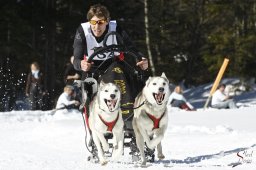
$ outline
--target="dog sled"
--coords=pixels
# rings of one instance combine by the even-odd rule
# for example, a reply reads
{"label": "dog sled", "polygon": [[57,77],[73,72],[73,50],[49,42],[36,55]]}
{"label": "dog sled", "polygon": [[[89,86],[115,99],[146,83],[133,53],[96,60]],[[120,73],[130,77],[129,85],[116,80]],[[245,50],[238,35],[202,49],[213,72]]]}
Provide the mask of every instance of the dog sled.
{"label": "dog sled", "polygon": [[[104,72],[100,71],[100,67],[104,64],[104,62],[110,60],[105,60],[95,68],[91,69],[93,70],[85,79],[80,81],[76,81],[75,83],[79,90],[81,95],[81,104],[80,108],[83,112],[82,117],[83,115],[84,124],[86,132],[85,139],[85,143],[87,150],[92,154],[86,159],[89,161],[97,162],[99,161],[97,149],[93,140],[91,130],[89,124],[89,106],[92,101],[93,97],[97,94],[98,90],[99,82],[94,77],[100,77]],[[87,62],[92,62],[95,56],[103,56],[109,59],[113,62],[117,61],[125,64],[127,68],[129,68],[131,74],[134,74],[137,79],[141,82],[145,81],[145,77],[144,72],[136,67],[136,64],[132,64],[126,61],[125,56],[127,56],[137,61],[141,61],[142,60],[141,56],[135,54],[135,53],[125,46],[123,40],[119,34],[115,32],[109,32],[105,37],[103,43],[103,47],[96,48],[92,55],[88,58]],[[134,131],[132,125],[133,113],[132,113],[124,118],[123,117],[124,125],[124,139],[123,146],[124,144],[124,149],[128,148],[129,152],[132,161],[139,161],[139,151],[136,145],[136,141]],[[154,153],[155,149],[151,150],[145,144],[145,153],[146,157],[149,162],[154,162],[155,158],[155,154]],[[113,135],[109,133],[104,134],[104,135],[110,147],[109,151],[104,154],[110,156],[111,156],[113,149],[113,145],[111,142]],[[116,44],[108,45],[109,39],[113,39],[116,38],[119,43],[118,45]],[[130,107],[131,111],[132,110],[137,108]],[[126,154],[125,152],[122,153]]]}

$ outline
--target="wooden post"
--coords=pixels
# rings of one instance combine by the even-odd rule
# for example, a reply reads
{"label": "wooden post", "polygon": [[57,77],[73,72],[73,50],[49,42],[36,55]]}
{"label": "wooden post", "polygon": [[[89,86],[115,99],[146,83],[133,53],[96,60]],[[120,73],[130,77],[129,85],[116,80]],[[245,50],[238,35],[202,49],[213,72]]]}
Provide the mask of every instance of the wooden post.
{"label": "wooden post", "polygon": [[225,58],[222,65],[216,78],[211,90],[206,102],[204,106],[204,109],[206,109],[209,103],[210,99],[211,98],[213,94],[216,90],[222,78],[227,66],[229,62],[229,59]]}

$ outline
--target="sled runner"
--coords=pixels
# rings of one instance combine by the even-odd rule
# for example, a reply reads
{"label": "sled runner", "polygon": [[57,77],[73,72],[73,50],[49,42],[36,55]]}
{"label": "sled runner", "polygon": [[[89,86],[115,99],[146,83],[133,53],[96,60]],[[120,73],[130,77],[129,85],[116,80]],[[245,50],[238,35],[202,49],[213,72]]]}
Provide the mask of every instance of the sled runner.
{"label": "sled runner", "polygon": [[[98,85],[101,80],[107,81],[113,77],[105,76],[105,74],[110,71],[115,72],[118,78],[119,74],[122,73],[122,69],[119,69],[119,65],[120,66],[128,71],[129,76],[133,78],[129,81],[138,82],[132,91],[136,94],[130,95],[133,97],[137,96],[136,90],[140,85],[141,89],[144,85],[145,79],[144,71],[139,70],[135,63],[142,60],[141,56],[135,53],[127,47],[125,45],[121,37],[118,33],[114,32],[109,32],[105,37],[103,43],[103,47],[99,47],[94,49],[94,53],[90,56],[86,58],[88,62],[93,62],[94,57],[100,58],[105,57],[101,64],[92,67],[91,71],[86,74],[86,78],[81,81],[76,81],[76,86],[79,88],[81,96],[81,104],[80,108],[83,113],[85,128],[89,130],[89,134],[86,133],[86,145],[87,149],[91,152],[91,156],[88,157],[88,161],[97,160],[97,150],[91,136],[91,132],[88,120],[90,115],[89,114],[89,106],[92,101],[98,90]],[[129,148],[130,150],[129,154],[132,156],[132,160],[135,161],[139,160],[139,152],[136,145],[135,135],[132,127],[133,111],[133,103],[126,102],[128,103],[121,103],[121,108],[123,113],[124,129],[124,148]],[[145,144],[145,154],[148,160],[149,161],[153,162],[155,157],[154,150],[149,149]],[[123,81],[119,79],[115,80],[114,78],[113,82],[119,87],[123,94],[127,90]],[[104,135],[110,146],[110,150],[114,147],[111,143],[112,137],[113,137],[111,133],[107,133]],[[114,39],[115,37],[118,43],[118,44],[107,45],[108,39]],[[118,63],[118,66],[114,65],[111,64]],[[106,68],[106,64],[111,66]],[[107,122],[104,124],[108,126]],[[110,151],[109,153],[107,154],[111,155]]]}

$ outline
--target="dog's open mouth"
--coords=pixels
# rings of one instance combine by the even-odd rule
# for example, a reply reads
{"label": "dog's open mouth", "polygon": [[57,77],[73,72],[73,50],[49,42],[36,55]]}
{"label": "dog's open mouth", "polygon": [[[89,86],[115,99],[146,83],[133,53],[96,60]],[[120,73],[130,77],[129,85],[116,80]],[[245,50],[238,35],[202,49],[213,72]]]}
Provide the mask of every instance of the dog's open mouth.
{"label": "dog's open mouth", "polygon": [[106,99],[104,100],[109,110],[110,111],[114,111],[114,110],[116,106],[117,100],[115,100],[111,99],[111,100]]}
{"label": "dog's open mouth", "polygon": [[165,97],[165,94],[161,92],[157,93],[153,93],[153,96],[156,101],[158,105],[162,105],[162,103]]}

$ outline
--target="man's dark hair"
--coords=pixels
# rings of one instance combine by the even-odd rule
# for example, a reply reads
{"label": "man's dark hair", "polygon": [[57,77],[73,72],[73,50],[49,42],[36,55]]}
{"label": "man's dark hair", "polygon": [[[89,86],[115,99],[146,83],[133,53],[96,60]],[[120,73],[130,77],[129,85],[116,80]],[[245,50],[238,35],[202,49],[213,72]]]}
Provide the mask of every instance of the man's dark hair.
{"label": "man's dark hair", "polygon": [[40,69],[40,67],[38,63],[39,62],[34,62],[30,64],[33,65],[38,69]]}
{"label": "man's dark hair", "polygon": [[89,22],[93,16],[95,16],[101,18],[103,17],[104,19],[109,20],[110,20],[110,14],[107,8],[104,6],[100,4],[96,4],[96,5],[91,6],[87,14],[87,18]]}
{"label": "man's dark hair", "polygon": [[226,85],[225,84],[220,84],[218,87],[219,90],[221,87],[224,87],[225,89]]}

